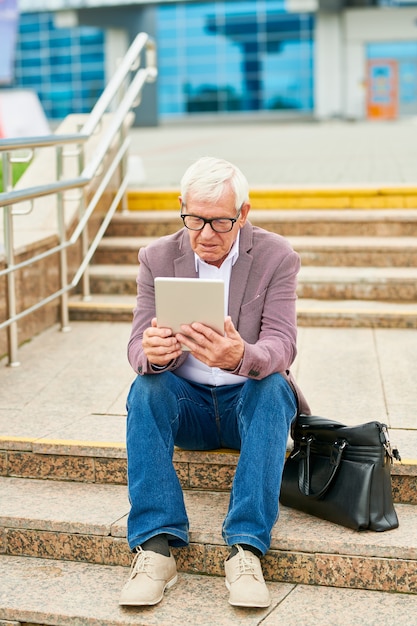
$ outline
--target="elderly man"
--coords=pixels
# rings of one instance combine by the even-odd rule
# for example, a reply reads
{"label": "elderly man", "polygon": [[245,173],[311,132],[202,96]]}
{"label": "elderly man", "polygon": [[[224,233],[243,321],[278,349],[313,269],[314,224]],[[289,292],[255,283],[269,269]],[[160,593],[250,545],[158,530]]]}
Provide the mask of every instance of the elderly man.
{"label": "elderly man", "polygon": [[[260,558],[269,548],[272,529],[278,517],[280,484],[290,424],[299,412],[309,413],[306,402],[294,381],[289,369],[296,355],[296,280],[300,265],[299,257],[283,237],[254,226],[247,220],[250,208],[248,181],[237,167],[224,160],[205,157],[190,166],[182,178],[180,202],[183,227],[176,233],[162,238],[140,251],[137,301],[128,349],[129,362],[138,375],[132,385],[128,398],[127,442],[128,464],[128,485],[131,508],[128,520],[128,543],[136,555],[120,598],[120,605],[153,605],[161,600],[165,590],[177,581],[176,563],[169,546],[186,546],[189,541],[189,526],[181,487],[172,463],[174,446],[204,451],[226,446],[240,451],[222,535],[231,552],[224,565],[230,605],[266,608],[272,601],[261,570]],[[183,326],[175,336],[169,328],[159,327],[155,315],[154,278],[163,276],[220,279],[225,282],[225,309],[224,336],[199,322]]]}

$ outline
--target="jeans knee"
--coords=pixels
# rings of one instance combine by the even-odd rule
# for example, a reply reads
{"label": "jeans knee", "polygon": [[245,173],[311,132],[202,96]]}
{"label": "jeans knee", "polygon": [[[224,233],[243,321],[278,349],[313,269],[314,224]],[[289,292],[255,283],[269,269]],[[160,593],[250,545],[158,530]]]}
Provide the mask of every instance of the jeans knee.
{"label": "jeans knee", "polygon": [[128,394],[127,401],[127,411],[139,403],[142,406],[148,402],[149,398],[156,397],[160,397],[160,393],[164,393],[164,385],[162,380],[163,376],[162,374],[158,375],[140,375],[133,381]]}
{"label": "jeans knee", "polygon": [[261,415],[263,420],[267,419],[267,415],[273,422],[279,414],[287,421],[291,422],[297,411],[297,401],[294,393],[290,385],[282,375],[278,374],[273,374],[259,381],[249,380],[245,383],[244,395],[242,398],[242,408],[244,413],[247,413],[247,417],[253,416],[254,414]]}

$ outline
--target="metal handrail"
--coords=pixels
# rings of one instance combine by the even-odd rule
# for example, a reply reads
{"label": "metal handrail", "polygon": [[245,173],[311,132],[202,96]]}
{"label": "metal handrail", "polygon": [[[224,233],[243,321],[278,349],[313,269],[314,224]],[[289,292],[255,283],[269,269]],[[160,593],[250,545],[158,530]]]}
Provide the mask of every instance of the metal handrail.
{"label": "metal handrail", "polygon": [[[130,113],[138,104],[138,99],[146,83],[154,81],[157,75],[155,42],[146,34],[141,32],[135,39],[79,132],[68,134],[54,134],[38,137],[7,139],[0,140],[0,150],[3,154],[3,175],[5,192],[0,193],[0,206],[4,213],[5,269],[0,269],[0,278],[5,275],[7,282],[7,317],[0,325],[0,329],[8,328],[8,365],[18,366],[17,322],[59,297],[61,305],[61,330],[69,329],[68,294],[82,281],[82,295],[86,300],[90,294],[88,266],[115,212],[125,198],[128,181],[126,161],[130,140],[125,135],[126,121]],[[33,204],[34,200],[46,196],[55,196],[57,200],[58,233],[60,243],[15,264],[14,235],[14,218],[24,219],[24,215],[36,210]],[[60,288],[22,311],[16,312],[16,271],[58,253],[60,261]],[[12,189],[10,164],[13,159],[13,152],[24,149],[32,150],[55,147],[56,181],[27,188]],[[84,193],[80,194],[78,222],[71,236],[67,237],[65,221],[65,192],[71,189],[83,190],[99,176],[98,185],[87,205],[84,199]],[[118,171],[119,175],[117,190],[92,241],[88,242],[88,227],[92,216],[102,196],[110,187],[111,182]],[[100,140],[94,153],[86,165],[85,147],[88,140],[96,133],[115,98],[120,99],[110,116],[110,121]],[[67,276],[67,251],[81,239],[82,245],[82,259],[70,282]],[[63,164],[64,156],[78,156],[79,175],[68,179],[63,178]],[[79,151],[72,155],[64,154],[62,147],[69,144],[78,145]],[[21,211],[14,206],[25,202],[31,202],[29,210]],[[118,147],[114,155],[110,152],[117,140]],[[141,67],[143,54],[145,58],[145,66]],[[105,162],[105,174],[100,174]]]}

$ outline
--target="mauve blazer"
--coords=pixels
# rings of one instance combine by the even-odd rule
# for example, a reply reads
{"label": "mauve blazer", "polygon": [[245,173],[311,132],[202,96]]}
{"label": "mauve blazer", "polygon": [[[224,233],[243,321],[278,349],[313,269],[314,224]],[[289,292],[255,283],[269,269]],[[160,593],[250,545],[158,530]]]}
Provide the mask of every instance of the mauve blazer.
{"label": "mauve blazer", "polygon": [[[300,266],[300,259],[287,240],[281,236],[252,225],[247,221],[240,231],[239,257],[232,269],[229,293],[229,313],[236,328],[245,342],[245,349],[242,362],[234,373],[254,379],[261,379],[273,373],[279,373],[287,379],[296,394],[299,413],[311,413],[308,404],[293,378],[290,369],[296,355],[296,296],[297,276]],[[151,367],[142,349],[142,334],[151,324],[151,319],[155,317],[154,278],[161,276],[186,277],[197,277],[194,253],[191,247],[187,230],[183,228],[174,234],[163,237],[139,251],[139,270],[137,279],[138,293],[128,350],[129,361],[136,374],[158,374]],[[188,357],[185,351],[175,364],[168,369],[174,370]]]}

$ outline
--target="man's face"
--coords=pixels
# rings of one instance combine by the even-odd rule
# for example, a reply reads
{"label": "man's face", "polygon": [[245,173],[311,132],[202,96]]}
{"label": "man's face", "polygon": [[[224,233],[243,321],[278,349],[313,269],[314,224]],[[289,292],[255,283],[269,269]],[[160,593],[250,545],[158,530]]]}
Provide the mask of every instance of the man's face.
{"label": "man's face", "polygon": [[[239,229],[243,226],[246,221],[250,206],[249,204],[244,204],[241,209],[240,214],[237,220],[233,225],[232,230],[226,233],[219,233],[214,231],[210,224],[206,223],[203,229],[198,231],[187,230],[190,240],[191,247],[196,254],[205,262],[220,267],[227,256],[232,246],[236,239]],[[213,203],[200,200],[194,200],[192,192],[188,194],[186,206],[183,207],[182,212],[208,219],[213,218],[236,218],[237,212],[235,206],[235,200],[233,191],[227,187],[225,191],[217,202]]]}

